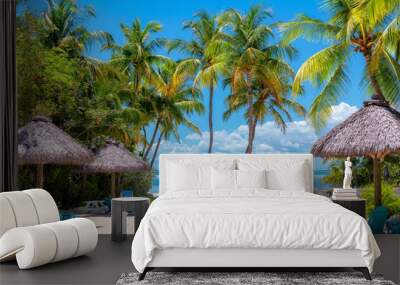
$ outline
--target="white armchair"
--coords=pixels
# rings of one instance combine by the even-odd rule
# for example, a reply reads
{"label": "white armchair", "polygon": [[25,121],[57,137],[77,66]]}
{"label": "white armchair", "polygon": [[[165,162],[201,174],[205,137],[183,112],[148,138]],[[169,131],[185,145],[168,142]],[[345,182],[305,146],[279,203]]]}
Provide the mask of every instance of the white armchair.
{"label": "white armchair", "polygon": [[7,192],[0,193],[0,262],[16,258],[18,265],[20,269],[26,269],[83,255],[95,249],[97,244],[98,236],[97,230],[95,225],[92,221],[82,218],[78,218],[62,221],[59,220],[59,213],[56,205],[53,199],[49,193],[42,189],[29,189],[31,190]]}

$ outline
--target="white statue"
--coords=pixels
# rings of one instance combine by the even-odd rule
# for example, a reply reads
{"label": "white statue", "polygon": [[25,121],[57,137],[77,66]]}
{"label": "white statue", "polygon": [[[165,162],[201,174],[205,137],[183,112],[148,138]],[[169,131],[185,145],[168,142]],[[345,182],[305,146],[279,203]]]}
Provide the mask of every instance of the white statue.
{"label": "white statue", "polygon": [[351,189],[352,171],[352,163],[349,156],[346,160],[345,163],[344,179],[343,182],[343,189]]}

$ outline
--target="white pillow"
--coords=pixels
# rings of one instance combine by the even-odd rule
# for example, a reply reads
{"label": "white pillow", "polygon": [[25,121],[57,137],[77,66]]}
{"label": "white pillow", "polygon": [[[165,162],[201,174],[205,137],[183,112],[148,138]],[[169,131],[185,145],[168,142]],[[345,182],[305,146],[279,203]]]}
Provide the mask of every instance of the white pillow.
{"label": "white pillow", "polygon": [[306,191],[309,183],[309,168],[307,162],[303,160],[283,159],[271,159],[266,160],[264,159],[242,159],[238,160],[238,170],[254,170],[267,169],[267,188],[270,189],[294,191]]}
{"label": "white pillow", "polygon": [[176,191],[195,190],[210,189],[210,167],[192,166],[189,167],[181,164],[171,163],[167,166],[169,167],[168,171],[169,175],[167,182],[168,182],[168,191]]}
{"label": "white pillow", "polygon": [[208,160],[206,157],[203,159],[192,159],[188,158],[176,159],[169,161],[166,165],[166,191],[202,190],[211,191],[211,168],[222,169],[236,169],[236,161],[231,159],[226,159],[220,158],[212,160]]}
{"label": "white pillow", "polygon": [[242,188],[267,188],[267,172],[264,168],[263,170],[236,170],[237,182],[237,186],[239,189]]}
{"label": "white pillow", "polygon": [[220,169],[212,168],[211,171],[211,176],[212,188],[214,191],[217,190],[227,190],[231,191],[236,189],[236,170],[226,169]]}
{"label": "white pillow", "polygon": [[307,178],[305,173],[304,164],[300,165],[294,165],[293,168],[286,170],[283,172],[279,170],[274,169],[267,172],[267,179],[268,183],[267,185],[269,189],[285,190],[290,191],[296,191],[307,192]]}

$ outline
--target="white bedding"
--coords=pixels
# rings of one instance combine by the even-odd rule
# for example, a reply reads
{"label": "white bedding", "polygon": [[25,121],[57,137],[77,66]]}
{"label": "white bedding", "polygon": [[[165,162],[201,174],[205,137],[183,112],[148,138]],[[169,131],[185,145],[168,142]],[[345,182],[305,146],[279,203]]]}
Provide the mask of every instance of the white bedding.
{"label": "white bedding", "polygon": [[359,249],[368,269],[372,271],[374,260],[381,254],[367,222],[362,217],[332,202],[327,198],[306,192],[257,189],[248,189],[237,191],[221,191],[210,193],[191,191],[165,193],[154,201],[142,221],[134,238],[132,246],[132,261],[136,269],[141,273],[152,258],[155,249],[176,248],[271,248],[278,249],[282,248],[297,249]]}

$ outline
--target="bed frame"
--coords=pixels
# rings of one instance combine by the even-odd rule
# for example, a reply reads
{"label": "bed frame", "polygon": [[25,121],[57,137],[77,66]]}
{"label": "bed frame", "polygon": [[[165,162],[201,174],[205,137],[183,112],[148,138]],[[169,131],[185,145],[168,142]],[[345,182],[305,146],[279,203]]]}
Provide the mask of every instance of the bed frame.
{"label": "bed frame", "polygon": [[363,260],[359,250],[330,250],[308,249],[239,249],[235,248],[229,249],[191,249],[171,248],[173,249],[156,250],[153,258],[146,268],[144,272],[140,274],[139,280],[143,280],[147,272],[156,269],[168,270],[175,269],[199,271],[203,270],[208,271],[220,270],[227,271],[269,271],[272,269],[289,271],[297,269],[305,270],[309,269],[313,271],[318,268],[319,271],[328,270],[335,270],[353,268],[354,270],[361,271],[367,280],[371,280],[370,273]]}
{"label": "bed frame", "polygon": [[[340,250],[318,249],[265,249],[231,248],[217,249],[171,248],[169,249],[156,250],[152,260],[145,269],[139,276],[139,280],[143,280],[147,272],[156,269],[177,269],[198,271],[200,269],[207,271],[217,271],[221,269],[230,269],[227,271],[252,271],[256,270],[261,271],[284,268],[287,271],[306,268],[314,272],[316,268],[329,270],[341,268],[352,268],[363,273],[364,277],[368,280],[372,279],[359,250]],[[167,162],[177,160],[186,160],[204,162],[220,159],[230,159],[234,160],[239,158],[277,160],[283,159],[302,160],[306,163],[307,169],[306,174],[308,183],[306,191],[313,193],[313,156],[310,154],[256,154],[252,155],[238,154],[162,154],[160,158],[159,171],[160,169],[160,194],[167,192],[165,185],[168,178],[167,171]]]}

